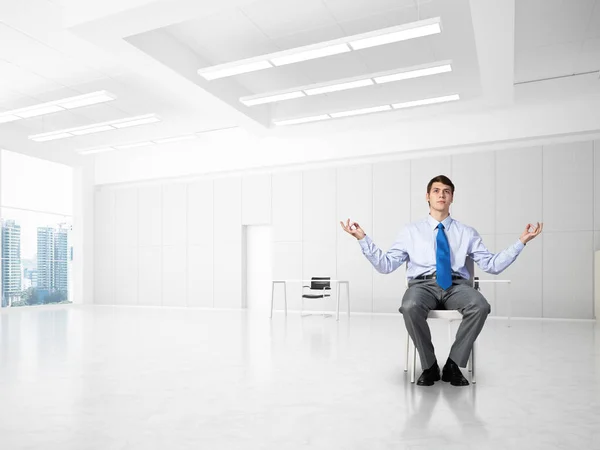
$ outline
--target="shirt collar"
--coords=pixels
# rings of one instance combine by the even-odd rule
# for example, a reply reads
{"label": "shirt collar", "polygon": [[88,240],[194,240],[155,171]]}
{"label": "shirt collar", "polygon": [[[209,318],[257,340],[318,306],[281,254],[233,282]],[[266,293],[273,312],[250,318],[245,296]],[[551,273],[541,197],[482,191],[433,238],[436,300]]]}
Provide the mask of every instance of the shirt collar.
{"label": "shirt collar", "polygon": [[[432,229],[433,229],[437,228],[440,222],[439,222],[430,215],[429,214],[427,220]],[[443,224],[445,229],[448,230],[453,220],[451,216],[446,217],[441,223]]]}

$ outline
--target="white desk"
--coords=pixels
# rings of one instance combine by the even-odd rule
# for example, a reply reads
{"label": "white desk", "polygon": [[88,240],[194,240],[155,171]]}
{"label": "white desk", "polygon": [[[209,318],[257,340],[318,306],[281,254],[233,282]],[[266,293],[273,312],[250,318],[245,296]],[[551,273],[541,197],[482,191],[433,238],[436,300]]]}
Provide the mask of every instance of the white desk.
{"label": "white desk", "polygon": [[[284,289],[285,314],[287,317],[287,283],[310,283],[312,280],[288,279],[284,280],[272,280],[272,292],[270,314],[270,318],[272,318],[274,300],[275,288],[276,284],[282,284]],[[335,283],[336,285],[337,306],[336,317],[336,321],[339,320],[340,298],[340,285],[345,285],[346,287],[347,308],[348,318],[350,315],[350,305],[349,280],[338,280],[333,279],[327,280],[331,283]]]}

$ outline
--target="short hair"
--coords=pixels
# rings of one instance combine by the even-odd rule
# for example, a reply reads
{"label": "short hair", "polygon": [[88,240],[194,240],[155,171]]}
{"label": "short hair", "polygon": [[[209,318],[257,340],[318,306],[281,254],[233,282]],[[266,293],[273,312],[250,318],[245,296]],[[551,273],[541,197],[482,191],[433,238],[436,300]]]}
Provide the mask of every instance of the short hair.
{"label": "short hair", "polygon": [[433,183],[438,182],[451,187],[451,193],[454,194],[455,187],[451,180],[447,177],[444,175],[439,175],[430,180],[427,186],[427,193],[430,193]]}

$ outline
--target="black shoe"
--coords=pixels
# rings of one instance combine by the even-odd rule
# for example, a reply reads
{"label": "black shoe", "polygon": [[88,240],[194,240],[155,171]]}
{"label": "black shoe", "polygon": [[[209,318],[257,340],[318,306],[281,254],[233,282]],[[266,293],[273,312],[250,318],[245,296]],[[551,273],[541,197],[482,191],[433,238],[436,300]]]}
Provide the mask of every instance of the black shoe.
{"label": "black shoe", "polygon": [[440,369],[436,361],[430,368],[423,371],[416,384],[420,386],[429,386],[433,385],[435,381],[440,381]]}
{"label": "black shoe", "polygon": [[450,382],[454,386],[465,386],[470,385],[468,381],[463,375],[460,369],[457,364],[450,359],[448,359],[442,371],[442,381],[446,382]]}

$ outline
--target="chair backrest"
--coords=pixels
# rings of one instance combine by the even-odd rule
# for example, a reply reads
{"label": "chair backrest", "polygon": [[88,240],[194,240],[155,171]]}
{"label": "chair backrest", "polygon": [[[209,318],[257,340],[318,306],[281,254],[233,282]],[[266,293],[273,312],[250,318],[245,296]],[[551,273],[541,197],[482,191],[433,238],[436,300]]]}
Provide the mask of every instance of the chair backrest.
{"label": "chair backrest", "polygon": [[330,277],[311,277],[311,284],[310,289],[315,290],[331,289],[330,288]]}
{"label": "chair backrest", "polygon": [[469,280],[473,286],[475,276],[474,275],[475,271],[474,266],[474,262],[472,258],[468,256],[467,257],[465,263],[465,267],[466,267],[470,275],[470,276]]}
{"label": "chair backrest", "polygon": [[467,256],[466,263],[467,270],[469,271],[470,276],[469,280],[470,280],[472,286],[478,291],[480,287],[479,282],[479,277],[475,276],[475,270],[474,263],[473,259]]}

